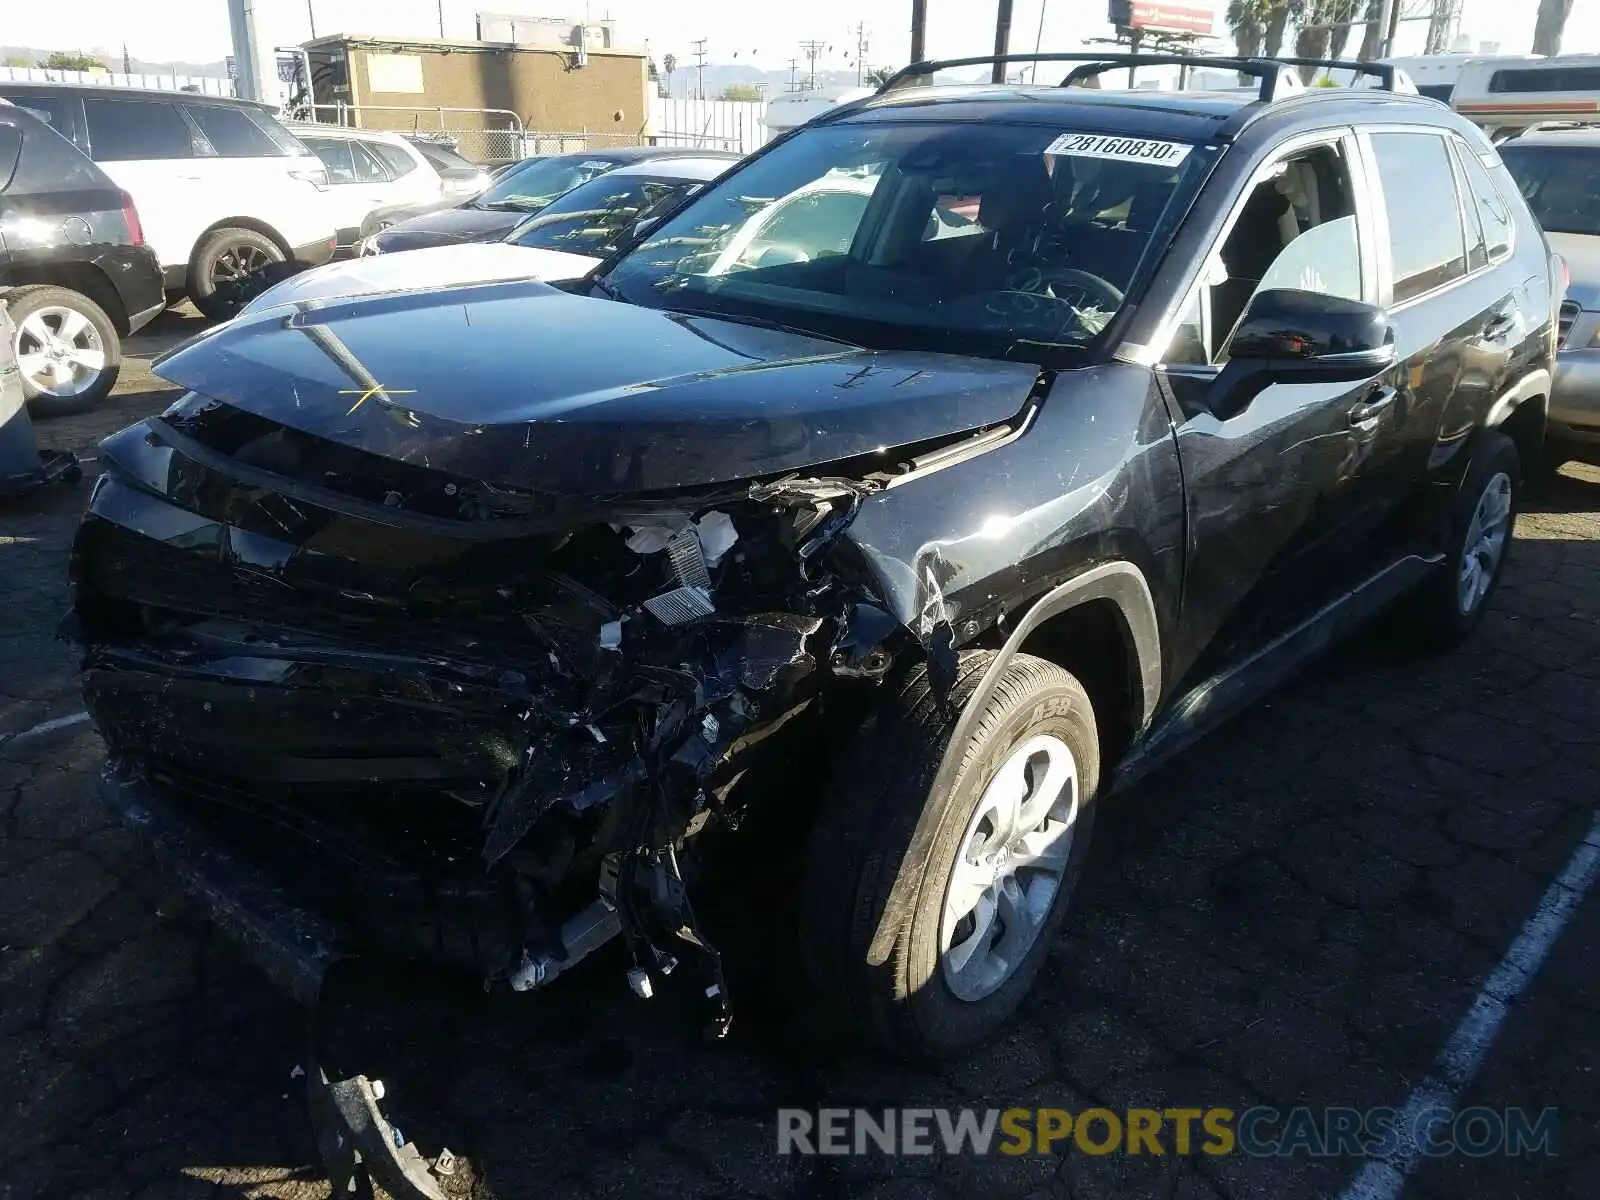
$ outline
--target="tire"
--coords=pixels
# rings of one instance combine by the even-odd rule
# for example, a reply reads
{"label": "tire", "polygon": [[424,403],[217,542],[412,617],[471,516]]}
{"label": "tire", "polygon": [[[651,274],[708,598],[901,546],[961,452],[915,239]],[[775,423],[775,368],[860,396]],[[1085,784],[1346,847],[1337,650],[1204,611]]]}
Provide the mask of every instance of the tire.
{"label": "tire", "polygon": [[236,314],[250,298],[251,292],[238,288],[251,274],[272,263],[282,263],[288,258],[281,247],[269,237],[252,229],[224,226],[206,235],[197,246],[188,271],[188,295],[202,314],[213,320],[223,320]]}
{"label": "tire", "polygon": [[[1074,676],[1043,659],[1014,654],[964,745],[950,745],[953,726],[930,689],[925,665],[915,668],[861,729],[839,766],[840,785],[827,796],[810,837],[801,900],[800,953],[821,1011],[837,1013],[850,1031],[903,1058],[930,1059],[956,1054],[1002,1029],[1027,994],[1048,954],[1088,849],[1100,769],[1097,733],[1090,699]],[[989,784],[1008,766],[1033,788],[1022,809],[1049,802],[1051,771],[1066,764],[1075,770],[1075,779],[1050,812],[1066,819],[1033,835],[1061,834],[1055,847],[1060,869],[1053,894],[1036,890],[1045,876],[1024,869],[1014,873],[1035,919],[1005,921],[1007,888],[998,882],[978,896],[976,867],[958,870],[957,851],[964,848],[966,863],[982,862],[995,825]],[[951,704],[963,709],[996,654],[985,650],[963,653]],[[985,896],[1002,898],[984,936],[973,929]],[[934,782],[947,755],[957,755],[957,772],[949,789],[935,792]],[[1046,747],[1029,759],[1031,777],[1015,767],[1027,747]]]}
{"label": "tire", "polygon": [[[1495,429],[1482,432],[1452,510],[1450,541],[1446,559],[1439,572],[1422,586],[1404,611],[1409,634],[1415,644],[1426,651],[1442,651],[1458,645],[1478,626],[1502,577],[1511,548],[1523,482],[1521,456],[1512,439]],[[1481,512],[1491,517],[1503,507],[1496,552],[1489,556]],[[1469,596],[1466,586],[1469,575],[1477,581]],[[1490,503],[1490,491],[1499,497]],[[1477,563],[1476,570],[1469,566],[1469,560]]]}
{"label": "tire", "polygon": [[[38,416],[63,415],[92,407],[110,393],[120,372],[121,346],[119,332],[103,308],[85,294],[53,284],[18,287],[5,296],[17,334],[13,347],[22,377],[24,394],[31,411]],[[63,330],[71,336],[62,339]]]}

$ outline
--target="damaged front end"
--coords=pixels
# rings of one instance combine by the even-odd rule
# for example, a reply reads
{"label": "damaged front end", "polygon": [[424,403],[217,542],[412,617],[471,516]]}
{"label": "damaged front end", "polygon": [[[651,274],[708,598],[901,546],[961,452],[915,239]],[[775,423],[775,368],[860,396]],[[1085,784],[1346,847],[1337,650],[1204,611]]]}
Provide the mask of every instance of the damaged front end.
{"label": "damaged front end", "polygon": [[[614,935],[627,945],[630,985],[645,996],[682,954],[696,959],[717,1033],[730,1019],[720,963],[688,902],[699,834],[736,825],[746,803],[736,786],[749,763],[830,688],[869,686],[924,643],[883,608],[841,536],[873,479],[789,479],[549,510],[506,490],[362,456],[193,396],[162,416],[112,437],[75,547],[72,634],[83,649],[86,702],[109,747],[107,789],[133,823],[179,831],[191,884],[296,994],[313,994],[317,965],[342,952],[397,955],[473,972],[519,991],[544,985]],[[294,961],[292,921],[233,912],[238,867],[250,875],[249,892],[308,915],[310,964]]]}

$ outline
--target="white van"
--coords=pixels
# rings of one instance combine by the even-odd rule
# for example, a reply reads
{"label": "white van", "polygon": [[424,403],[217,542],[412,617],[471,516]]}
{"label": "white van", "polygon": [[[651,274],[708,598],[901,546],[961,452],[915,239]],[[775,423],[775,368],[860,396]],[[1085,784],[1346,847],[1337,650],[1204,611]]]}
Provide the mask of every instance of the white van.
{"label": "white van", "polygon": [[328,190],[336,220],[338,248],[351,250],[359,239],[362,222],[374,209],[388,206],[425,204],[445,197],[444,182],[429,158],[417,147],[398,134],[311,123],[289,123],[284,126],[321,160],[327,172]]}
{"label": "white van", "polygon": [[316,266],[334,254],[336,218],[324,165],[259,104],[195,93],[61,84],[0,82],[0,95],[48,119],[52,126],[86,153],[135,201],[147,240],[160,256],[168,290],[185,292],[207,316],[229,316],[235,305],[231,284],[270,264],[290,259]]}
{"label": "white van", "polygon": [[1495,135],[1553,122],[1594,121],[1600,112],[1600,55],[1574,55],[1547,58],[1531,56],[1523,59],[1492,58],[1475,60],[1464,65],[1451,97],[1451,107]]}

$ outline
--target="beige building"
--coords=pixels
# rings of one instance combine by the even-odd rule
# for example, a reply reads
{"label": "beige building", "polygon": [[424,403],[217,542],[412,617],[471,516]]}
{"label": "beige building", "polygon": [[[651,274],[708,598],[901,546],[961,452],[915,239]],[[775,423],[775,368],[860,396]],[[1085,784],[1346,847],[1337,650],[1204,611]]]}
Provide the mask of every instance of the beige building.
{"label": "beige building", "polygon": [[344,119],[361,127],[406,132],[446,131],[457,135],[463,154],[484,162],[520,157],[505,132],[482,136],[485,131],[511,131],[519,124],[528,133],[584,134],[591,145],[635,144],[647,135],[652,90],[645,53],[594,46],[600,38],[585,38],[585,47],[501,42],[385,38],[337,35],[305,43],[313,78],[318,120]]}

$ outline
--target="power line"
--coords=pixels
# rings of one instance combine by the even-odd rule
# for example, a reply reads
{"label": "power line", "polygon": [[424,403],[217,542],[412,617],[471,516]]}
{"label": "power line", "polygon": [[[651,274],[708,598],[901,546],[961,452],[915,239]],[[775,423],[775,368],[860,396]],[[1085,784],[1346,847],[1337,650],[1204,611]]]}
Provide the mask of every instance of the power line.
{"label": "power line", "polygon": [[708,39],[701,38],[692,41],[697,59],[697,94],[699,99],[705,100],[704,75],[706,52],[705,47]]}
{"label": "power line", "polygon": [[816,90],[816,64],[817,60],[827,48],[827,44],[822,41],[811,40],[800,42],[801,53],[808,59],[808,79],[806,90]]}

